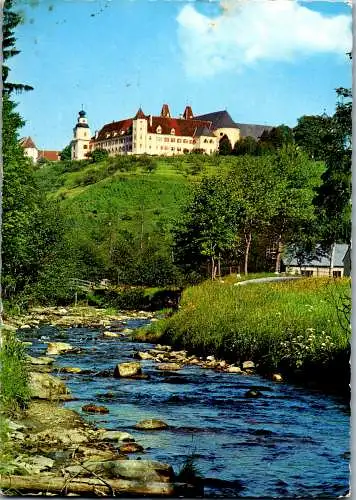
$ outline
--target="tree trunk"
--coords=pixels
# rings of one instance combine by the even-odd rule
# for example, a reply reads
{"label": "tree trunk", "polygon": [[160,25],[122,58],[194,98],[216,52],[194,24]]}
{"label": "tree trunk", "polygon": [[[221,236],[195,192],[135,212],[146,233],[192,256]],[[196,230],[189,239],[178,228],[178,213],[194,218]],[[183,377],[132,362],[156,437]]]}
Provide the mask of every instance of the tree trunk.
{"label": "tree trunk", "polygon": [[221,255],[219,252],[218,261],[217,273],[220,279],[221,276]]}
{"label": "tree trunk", "polygon": [[251,243],[252,235],[251,230],[246,237],[245,235],[246,245],[245,252],[244,271],[245,275],[249,274],[248,273],[248,264],[249,254]]}
{"label": "tree trunk", "polygon": [[134,481],[119,479],[83,478],[76,477],[72,479],[63,477],[32,475],[30,476],[22,476],[11,475],[0,477],[0,484],[2,491],[10,489],[22,492],[49,492],[59,494],[64,494],[73,493],[85,496],[113,496],[117,493],[126,493],[141,496],[151,495],[156,496],[173,496],[176,492],[175,484],[169,483]]}
{"label": "tree trunk", "polygon": [[335,257],[336,243],[332,243],[330,253],[330,260],[329,273],[329,277],[333,277],[334,261]]}
{"label": "tree trunk", "polygon": [[282,236],[281,234],[278,236],[277,245],[276,261],[275,268],[275,273],[278,274],[280,273],[281,263],[281,256],[283,248],[282,241]]}
{"label": "tree trunk", "polygon": [[211,256],[211,280],[213,281],[215,278],[215,261],[214,256]]}

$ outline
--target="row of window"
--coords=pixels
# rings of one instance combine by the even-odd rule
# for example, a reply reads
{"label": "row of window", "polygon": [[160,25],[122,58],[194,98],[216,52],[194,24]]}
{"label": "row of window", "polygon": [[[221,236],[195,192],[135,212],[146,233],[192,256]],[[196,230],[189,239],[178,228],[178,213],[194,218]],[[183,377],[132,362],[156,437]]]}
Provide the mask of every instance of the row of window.
{"label": "row of window", "polygon": [[[301,275],[307,277],[311,277],[314,275],[314,271],[312,270],[301,270]],[[336,278],[341,278],[342,274],[341,271],[337,270],[334,270],[333,273],[333,277]]]}

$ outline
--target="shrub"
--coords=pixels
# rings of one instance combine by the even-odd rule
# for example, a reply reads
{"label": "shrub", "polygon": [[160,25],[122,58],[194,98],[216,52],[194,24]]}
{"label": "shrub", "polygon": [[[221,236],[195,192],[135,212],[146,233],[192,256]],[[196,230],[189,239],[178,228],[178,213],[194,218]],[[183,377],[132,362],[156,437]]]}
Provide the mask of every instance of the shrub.
{"label": "shrub", "polygon": [[2,346],[0,352],[0,380],[1,390],[0,399],[3,413],[11,416],[26,408],[30,400],[29,378],[27,365],[25,348],[23,344],[15,337],[14,333],[7,330],[3,330],[2,335]]}

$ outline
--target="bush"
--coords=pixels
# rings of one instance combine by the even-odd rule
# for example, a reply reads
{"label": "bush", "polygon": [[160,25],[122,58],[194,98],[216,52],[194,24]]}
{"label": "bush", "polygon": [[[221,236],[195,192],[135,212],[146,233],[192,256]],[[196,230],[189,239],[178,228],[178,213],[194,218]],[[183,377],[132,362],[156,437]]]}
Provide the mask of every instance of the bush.
{"label": "bush", "polygon": [[2,335],[2,346],[0,352],[0,379],[1,389],[0,400],[3,413],[11,416],[15,415],[21,410],[26,408],[30,400],[29,376],[26,359],[26,354],[24,345],[15,337],[14,333],[7,330],[3,330]]}

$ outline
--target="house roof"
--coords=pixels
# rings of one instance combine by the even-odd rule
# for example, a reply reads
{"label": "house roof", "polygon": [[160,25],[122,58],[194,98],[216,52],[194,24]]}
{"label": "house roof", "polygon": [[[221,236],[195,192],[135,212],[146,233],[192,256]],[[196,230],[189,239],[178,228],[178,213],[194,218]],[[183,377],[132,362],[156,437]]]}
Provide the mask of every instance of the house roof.
{"label": "house roof", "polygon": [[198,126],[195,131],[194,134],[195,137],[202,137],[200,136],[209,137],[216,137],[213,133],[207,126],[203,125],[204,126]]}
{"label": "house roof", "polygon": [[193,117],[198,120],[211,121],[214,129],[225,128],[239,128],[237,124],[233,120],[229,113],[225,110],[223,111],[219,111],[206,114]]}
{"label": "house roof", "polygon": [[192,119],[194,117],[193,112],[191,106],[187,105],[185,108],[183,115],[183,118],[186,119]]}
{"label": "house roof", "polygon": [[29,137],[24,137],[19,140],[19,143],[24,149],[29,148],[35,148],[36,150],[36,146],[31,137],[27,136]]}
{"label": "house roof", "polygon": [[146,118],[145,114],[143,112],[142,108],[140,107],[137,112],[135,116],[135,119],[139,119]]}
{"label": "house roof", "polygon": [[113,122],[105,125],[102,128],[99,132],[96,140],[103,140],[114,137],[114,134],[119,135],[123,135],[127,133],[130,127],[132,127],[133,118],[128,118],[130,119],[125,119],[117,122]]}
{"label": "house roof", "polygon": [[252,137],[256,139],[256,140],[260,138],[262,134],[265,130],[268,131],[272,130],[275,127],[266,125],[249,124],[245,124],[237,123],[237,127],[240,129],[240,133],[241,137]]}
{"label": "house roof", "polygon": [[60,159],[60,153],[59,151],[49,150],[41,150],[40,149],[38,159],[43,158],[50,161],[56,161]]}
{"label": "house roof", "polygon": [[148,124],[148,133],[156,133],[157,127],[160,126],[162,130],[161,133],[164,134],[170,134],[172,129],[176,130],[175,131],[175,135],[182,136],[188,136],[193,137],[196,131],[200,127],[206,127],[209,131],[211,128],[211,121],[206,121],[194,119],[189,119],[189,120],[178,118],[168,118],[152,116]]}
{"label": "house roof", "polygon": [[[318,257],[311,258],[310,260],[305,260],[302,264],[302,266],[315,267],[330,267],[330,253],[325,255]],[[345,256],[348,249],[348,244],[336,244],[335,250],[334,263],[334,267],[344,267],[343,260]],[[295,252],[291,252],[285,257],[283,259],[285,265],[295,267],[300,267],[300,264],[295,256]]]}

